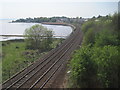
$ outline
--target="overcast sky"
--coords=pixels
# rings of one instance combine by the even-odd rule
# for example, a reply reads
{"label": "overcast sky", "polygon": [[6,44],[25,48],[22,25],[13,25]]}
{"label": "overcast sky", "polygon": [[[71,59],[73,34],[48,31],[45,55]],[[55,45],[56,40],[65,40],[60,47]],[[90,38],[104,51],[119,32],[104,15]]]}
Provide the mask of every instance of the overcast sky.
{"label": "overcast sky", "polygon": [[101,15],[105,15],[112,14],[118,11],[118,1],[120,0],[0,0],[0,18],[17,18],[38,17],[46,17],[59,16],[76,17],[91,17]]}

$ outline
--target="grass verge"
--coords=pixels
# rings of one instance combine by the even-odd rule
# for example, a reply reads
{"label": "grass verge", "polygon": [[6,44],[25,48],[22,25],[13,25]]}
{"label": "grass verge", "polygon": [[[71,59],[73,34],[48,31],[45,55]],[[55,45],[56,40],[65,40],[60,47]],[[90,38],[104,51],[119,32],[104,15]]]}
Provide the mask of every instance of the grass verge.
{"label": "grass verge", "polygon": [[[41,55],[45,54],[49,51],[40,53],[39,54],[38,50],[34,50],[26,49],[26,46],[24,40],[12,40],[10,41],[3,41],[1,45],[2,47],[2,52],[1,50],[0,55],[1,61],[0,59],[0,64],[2,67],[2,73],[1,71],[2,75],[2,79],[1,81],[3,82],[8,79],[16,73],[18,72],[32,63],[37,60],[41,57]],[[63,39],[53,39],[53,43],[51,44],[51,48],[55,48],[57,45],[63,41]]]}

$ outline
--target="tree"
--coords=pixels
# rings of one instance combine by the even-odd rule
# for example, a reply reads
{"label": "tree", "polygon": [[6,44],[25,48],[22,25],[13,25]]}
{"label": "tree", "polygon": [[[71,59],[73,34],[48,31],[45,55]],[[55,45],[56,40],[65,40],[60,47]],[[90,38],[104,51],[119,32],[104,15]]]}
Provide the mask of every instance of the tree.
{"label": "tree", "polygon": [[116,14],[112,15],[114,16],[109,16],[105,17],[103,16],[98,18],[100,19],[96,22],[94,21],[98,19],[97,18],[93,18],[86,22],[82,25],[82,30],[84,34],[82,45],[82,47],[78,50],[74,54],[70,63],[70,67],[71,71],[70,74],[70,78],[69,83],[70,81],[70,87],[79,88],[95,88],[116,88],[120,87],[120,79],[119,81],[120,75],[120,60],[119,49],[120,51],[119,43],[120,39],[118,33],[119,35],[118,19],[120,16],[119,16]]}
{"label": "tree", "polygon": [[93,52],[91,50],[91,45],[88,45],[81,48],[82,49],[77,50],[73,56],[73,57],[70,63],[71,70],[71,74],[70,77],[72,82],[71,83],[70,87],[79,88],[92,88],[97,86],[95,86],[96,84],[96,79],[97,81],[96,76],[97,70],[95,62],[91,59],[91,57],[93,54]]}
{"label": "tree", "polygon": [[100,15],[96,18],[101,18],[103,16]]}
{"label": "tree", "polygon": [[95,19],[97,17],[93,16],[92,18]]}
{"label": "tree", "polygon": [[52,43],[52,39],[53,33],[49,28],[48,30],[45,26],[44,28],[42,25],[35,24],[37,25],[34,25],[31,27],[25,30],[25,34],[23,35],[25,35],[26,47],[29,49],[38,49],[40,52],[50,49],[50,44]]}
{"label": "tree", "polygon": [[[116,38],[119,37],[115,34],[114,33],[113,31],[107,30],[103,30],[101,31],[96,35],[95,40],[95,44],[94,45],[98,47],[102,47],[106,45],[118,46],[116,45],[118,45],[118,41],[120,41]],[[106,34],[107,34],[107,35],[106,36]]]}

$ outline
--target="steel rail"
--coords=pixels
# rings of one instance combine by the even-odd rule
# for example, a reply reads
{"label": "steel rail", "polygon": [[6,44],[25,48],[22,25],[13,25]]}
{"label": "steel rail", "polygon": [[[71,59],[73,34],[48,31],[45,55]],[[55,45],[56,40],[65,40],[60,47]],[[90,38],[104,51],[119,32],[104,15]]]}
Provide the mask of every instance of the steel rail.
{"label": "steel rail", "polygon": [[[66,49],[68,50],[64,50],[66,51],[60,56],[60,58],[55,61],[56,62],[52,64],[52,67],[51,65],[49,69],[47,69],[47,70],[35,83],[27,90],[31,90],[43,77],[55,66],[58,61],[60,61],[60,60],[70,48]],[[73,45],[71,43],[70,47]]]}
{"label": "steel rail", "polygon": [[[48,80],[44,80],[46,81],[39,87],[39,90],[41,90],[49,81],[59,69],[62,65],[64,63],[61,63],[57,68],[47,79]],[[78,38],[75,42],[77,43],[75,44],[74,44],[75,46],[78,42],[78,44],[81,42],[82,38],[79,40]],[[77,38],[77,37],[76,36],[76,38]],[[74,47],[74,46],[73,45],[73,47]]]}
{"label": "steel rail", "polygon": [[[44,59],[44,61],[39,64],[27,73],[19,79],[12,84],[8,87],[6,88],[9,88],[13,86],[14,84],[18,82],[27,75],[32,71],[35,69],[47,59],[50,57],[46,57],[48,58]],[[66,44],[63,48],[67,45],[68,44]],[[57,53],[56,54],[53,53],[55,56]],[[60,52],[60,51],[59,50],[59,52]],[[42,68],[43,68],[43,67],[42,66]]]}
{"label": "steel rail", "polygon": [[[24,75],[17,80],[5,89],[6,90],[10,88],[15,84],[25,77],[27,75],[37,68],[38,67],[43,63],[46,61],[47,61],[48,58],[51,58],[49,57],[45,58],[47,59],[45,59],[40,63],[32,69],[29,71]],[[50,59],[44,66],[39,69],[41,69],[49,63],[52,59]],[[50,55],[53,57],[59,53],[60,51],[59,52],[54,54],[53,52],[54,56]],[[64,48],[64,47],[68,45],[67,43],[63,48],[62,46],[61,52]],[[37,73],[36,71],[35,74]],[[39,70],[38,69],[38,71],[39,71]]]}
{"label": "steel rail", "polygon": [[[63,43],[66,43],[68,39],[69,40],[73,34],[69,34],[71,35],[65,40],[64,41],[60,46],[50,51],[49,54],[45,55],[44,58],[44,59],[47,58],[46,59],[53,55],[56,51],[64,45]],[[14,75],[3,83],[2,82],[3,88],[6,83],[11,81],[11,79],[13,79],[17,76],[23,72],[27,69],[31,67],[37,62],[39,61],[37,61],[33,63],[27,67],[23,69],[19,72]],[[77,28],[73,28],[75,32],[76,29]],[[45,56],[46,56],[47,57],[45,57]]]}
{"label": "steel rail", "polygon": [[[72,46],[74,43],[71,44],[70,47],[61,55],[60,58],[56,61],[56,63],[53,64],[48,70],[28,89],[31,90],[42,78],[45,77],[46,74],[49,73],[50,70],[54,67],[55,64],[57,64],[58,61],[60,61],[61,58],[64,56],[65,56],[66,53],[69,49],[71,49]],[[50,80],[50,78],[53,77],[51,76],[43,84],[40,88],[43,87],[48,82],[48,80]],[[52,75],[55,74],[56,70],[52,73]],[[62,61],[60,65],[61,67],[63,60]],[[75,40],[74,42],[77,41],[78,39]],[[77,38],[77,37],[76,37]],[[59,68],[58,68],[59,69]]]}
{"label": "steel rail", "polygon": [[[43,68],[45,68],[43,67],[47,65],[48,64],[47,63],[51,62],[50,61],[46,63],[47,64],[43,66],[39,69],[40,70],[34,71],[36,72],[25,81],[19,86],[16,88],[20,88],[24,83],[25,85],[25,82],[26,82],[31,78],[38,72]],[[67,46],[69,44],[64,45]],[[73,40],[72,38],[71,41]],[[62,51],[62,50],[61,49],[61,51]]]}
{"label": "steel rail", "polygon": [[[24,84],[26,83],[24,82],[26,82],[30,79],[37,73],[47,65],[48,65],[49,62],[54,58],[56,57],[51,58],[45,65],[44,65],[39,69],[36,71],[35,71],[33,75],[32,75],[28,78],[26,78],[28,79],[22,83],[22,84],[17,87],[18,88],[19,88]],[[69,45],[67,43],[64,47],[64,48],[60,49],[62,50],[55,54],[61,53],[63,52],[61,52],[65,47],[65,46]],[[55,56],[56,56],[57,55],[55,55]]]}
{"label": "steel rail", "polygon": [[[32,65],[33,65],[34,68],[29,71],[26,73],[21,77],[13,83],[11,84],[13,85],[8,86],[7,89],[11,88],[12,86],[21,80],[27,75],[37,68],[38,67],[43,63],[45,62],[45,65],[44,65],[39,69],[36,71],[35,72],[35,73],[31,75],[28,79],[18,86],[17,89],[19,88],[32,77],[39,71],[47,65],[52,59],[57,56],[61,56],[57,59],[58,60],[54,62],[54,66],[52,63],[52,67],[51,65],[49,69],[48,68],[46,74],[44,73],[43,75],[42,73],[41,80],[47,73],[48,72],[57,64],[57,62],[61,61],[60,60],[65,54],[72,46],[73,42],[71,45],[72,40],[76,39],[76,36],[75,35],[77,34],[77,30],[75,31],[73,31],[75,32],[71,34],[64,42],[65,43],[61,43],[63,44],[61,45],[52,51],[47,58],[44,58],[42,62],[41,62],[36,66],[34,67],[33,63]],[[51,59],[46,63],[45,60],[46,62],[48,58],[49,59],[51,56],[54,57]],[[59,68],[57,69],[55,69],[57,70],[52,73],[52,77],[51,75],[52,78],[53,74],[55,74]],[[60,55],[58,54],[62,51],[63,49],[63,51],[62,55]],[[68,48],[68,49],[64,51],[64,47],[65,49],[67,47]],[[60,67],[62,65],[61,63]],[[33,86],[29,87],[32,88],[32,87]],[[39,79],[36,81],[37,82]],[[70,47],[68,47],[66,46],[68,46]],[[53,56],[51,55],[55,55]],[[69,44],[70,42],[70,45]]]}

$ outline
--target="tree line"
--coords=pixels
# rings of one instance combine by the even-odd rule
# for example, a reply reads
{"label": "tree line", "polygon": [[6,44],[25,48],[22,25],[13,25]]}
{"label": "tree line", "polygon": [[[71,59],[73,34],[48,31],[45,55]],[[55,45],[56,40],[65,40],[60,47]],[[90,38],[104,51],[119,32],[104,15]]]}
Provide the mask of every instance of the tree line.
{"label": "tree line", "polygon": [[43,17],[31,18],[27,18],[23,19],[23,18],[15,20],[16,21],[12,21],[13,23],[16,22],[21,22],[32,23],[30,22],[35,23],[48,22],[64,22],[68,23],[81,22],[84,20],[82,17],[71,18],[63,16],[61,17]]}

